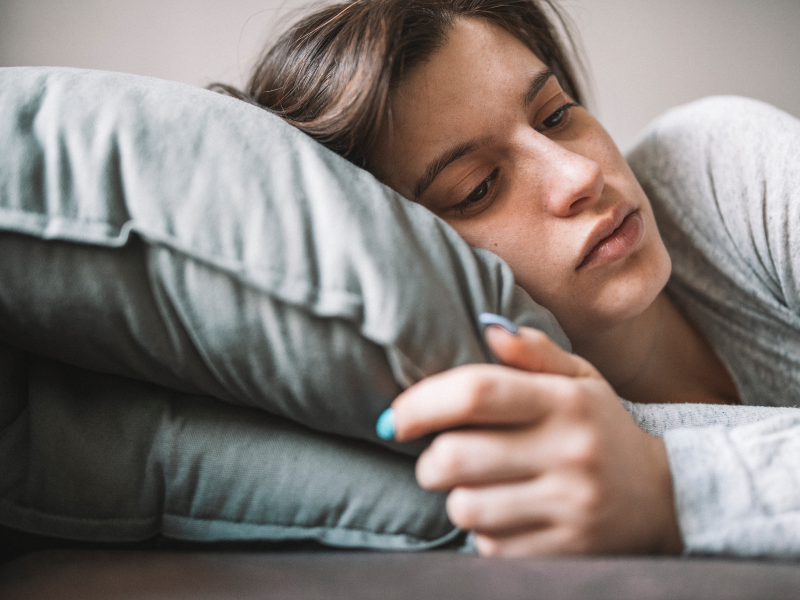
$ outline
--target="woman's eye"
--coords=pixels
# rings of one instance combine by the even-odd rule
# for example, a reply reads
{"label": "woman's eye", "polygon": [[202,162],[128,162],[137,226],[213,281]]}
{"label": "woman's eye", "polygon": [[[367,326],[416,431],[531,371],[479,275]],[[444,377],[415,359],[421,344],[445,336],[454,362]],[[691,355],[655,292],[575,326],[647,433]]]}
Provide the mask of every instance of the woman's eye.
{"label": "woman's eye", "polygon": [[578,103],[569,103],[560,107],[554,112],[535,127],[536,131],[541,132],[558,127],[562,122],[569,108],[578,106]]}
{"label": "woman's eye", "polygon": [[493,186],[493,182],[497,175],[497,170],[494,170],[491,175],[481,182],[481,184],[477,187],[462,201],[453,208],[462,215],[471,206],[484,201],[491,193]]}

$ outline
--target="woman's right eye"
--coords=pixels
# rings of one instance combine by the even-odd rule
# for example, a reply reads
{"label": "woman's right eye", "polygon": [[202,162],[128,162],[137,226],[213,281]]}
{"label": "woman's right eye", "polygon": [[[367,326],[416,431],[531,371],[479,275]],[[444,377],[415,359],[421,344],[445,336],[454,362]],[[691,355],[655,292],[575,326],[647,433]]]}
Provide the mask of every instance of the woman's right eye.
{"label": "woman's right eye", "polygon": [[493,195],[494,187],[494,181],[497,175],[498,170],[495,170],[462,201],[453,208],[462,216],[466,210],[483,202]]}

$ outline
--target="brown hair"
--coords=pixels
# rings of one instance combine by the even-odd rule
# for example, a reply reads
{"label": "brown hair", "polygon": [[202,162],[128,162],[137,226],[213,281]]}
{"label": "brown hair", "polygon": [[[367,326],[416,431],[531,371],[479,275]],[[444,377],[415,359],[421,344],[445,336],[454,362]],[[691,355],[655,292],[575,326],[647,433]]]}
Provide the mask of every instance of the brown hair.
{"label": "brown hair", "polygon": [[577,102],[584,101],[575,70],[553,24],[546,14],[547,8],[556,16],[567,35],[571,50],[576,49],[564,19],[550,0],[355,0],[322,8],[299,21],[268,48],[254,69],[244,92],[223,84],[214,84],[209,88],[229,94],[267,109],[359,166],[368,167],[368,157],[376,142],[387,112],[390,91],[406,72],[427,58],[446,42],[449,29],[458,17],[479,17],[502,27],[518,38],[555,73],[565,91]]}

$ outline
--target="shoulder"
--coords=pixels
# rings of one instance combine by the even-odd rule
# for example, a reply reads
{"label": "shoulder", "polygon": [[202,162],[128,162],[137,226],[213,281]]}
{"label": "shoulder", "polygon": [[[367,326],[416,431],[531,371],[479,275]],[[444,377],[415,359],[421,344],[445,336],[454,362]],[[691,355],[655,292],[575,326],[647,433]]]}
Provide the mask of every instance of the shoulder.
{"label": "shoulder", "polygon": [[651,122],[640,135],[629,157],[630,162],[638,163],[641,157],[658,148],[663,157],[665,151],[678,150],[717,156],[734,155],[736,150],[742,150],[751,158],[759,155],[760,147],[765,144],[795,144],[798,120],[791,115],[767,103],[754,99],[736,96],[712,96],[670,109]]}
{"label": "shoulder", "polygon": [[741,208],[758,223],[766,187],[773,193],[773,207],[776,200],[792,198],[797,192],[780,195],[791,181],[797,182],[800,177],[797,158],[800,151],[800,121],[777,108],[756,100],[732,96],[709,97],[669,110],[650,124],[641,135],[637,144],[628,156],[629,163],[645,188],[653,193],[652,201],[665,209],[680,208],[688,216],[697,219],[713,218],[709,211],[717,212],[726,219],[741,213]]}
{"label": "shoulder", "polygon": [[748,278],[757,277],[777,292],[798,286],[793,274],[795,257],[800,257],[800,232],[793,232],[790,223],[797,223],[800,216],[800,121],[778,109],[759,101],[737,97],[712,97],[670,110],[649,125],[627,158],[652,203],[660,229],[671,251],[679,255],[686,244],[695,247],[710,261],[724,270],[731,270],[734,278],[744,270]]}

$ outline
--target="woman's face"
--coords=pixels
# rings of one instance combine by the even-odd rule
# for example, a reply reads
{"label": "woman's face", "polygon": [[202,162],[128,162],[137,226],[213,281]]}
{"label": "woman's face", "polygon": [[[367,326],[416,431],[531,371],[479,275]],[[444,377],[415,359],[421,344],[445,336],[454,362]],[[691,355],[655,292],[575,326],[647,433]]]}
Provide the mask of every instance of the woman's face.
{"label": "woman's face", "polygon": [[444,46],[406,76],[395,89],[390,100],[391,117],[385,126],[371,167],[378,177],[403,195],[423,205],[447,221],[471,245],[495,252],[511,266],[518,283],[538,302],[552,311],[574,342],[584,334],[599,333],[645,310],[665,284],[672,266],[656,227],[649,201],[611,138],[592,116],[572,102],[546,67],[522,42],[499,27],[479,19],[461,18],[455,23]]}

